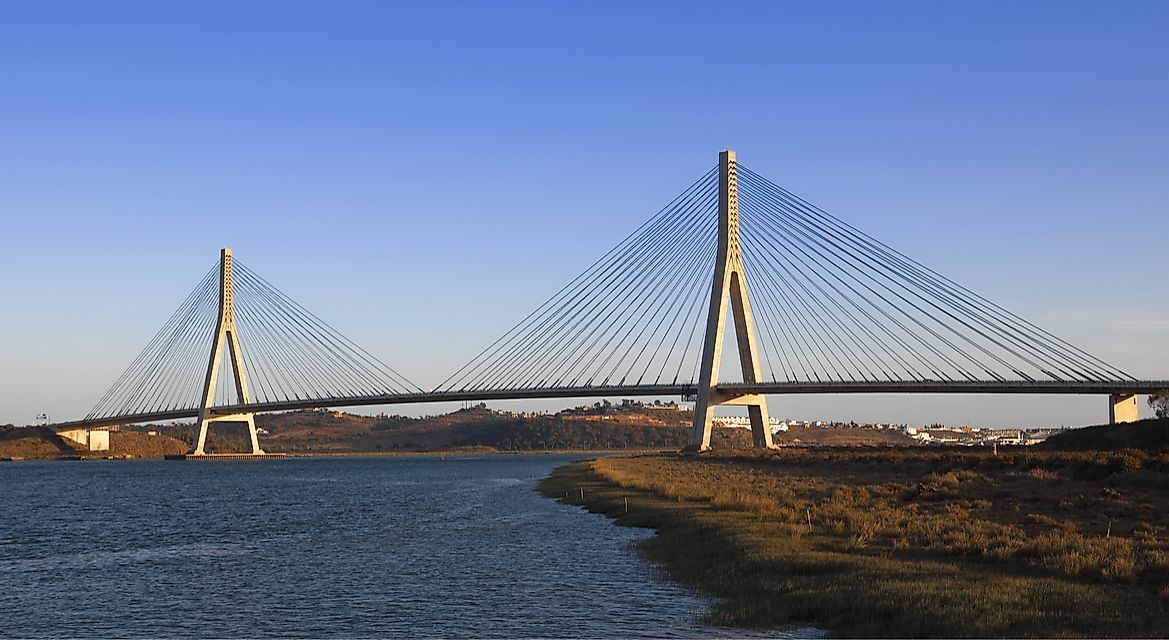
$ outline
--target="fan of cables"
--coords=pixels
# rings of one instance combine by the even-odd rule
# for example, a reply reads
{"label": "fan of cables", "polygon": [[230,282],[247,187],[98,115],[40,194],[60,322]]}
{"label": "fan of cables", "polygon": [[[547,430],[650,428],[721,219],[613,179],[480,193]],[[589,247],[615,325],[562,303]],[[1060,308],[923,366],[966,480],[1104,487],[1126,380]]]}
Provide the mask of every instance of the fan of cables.
{"label": "fan of cables", "polygon": [[[763,382],[899,382],[1112,381],[1133,380],[1131,376],[946,278],[845,223],[745,167],[738,165],[740,240],[760,353]],[[718,174],[713,168],[653,217],[439,386],[445,392],[684,385],[696,383],[717,244]]]}
{"label": "fan of cables", "polygon": [[[284,294],[238,260],[233,263],[233,305],[235,325],[252,403],[310,400],[334,401],[357,397],[422,393],[420,388]],[[199,408],[219,319],[219,265],[209,272],[89,414],[86,419],[104,419]],[[214,407],[240,404],[230,357],[222,357]]]}

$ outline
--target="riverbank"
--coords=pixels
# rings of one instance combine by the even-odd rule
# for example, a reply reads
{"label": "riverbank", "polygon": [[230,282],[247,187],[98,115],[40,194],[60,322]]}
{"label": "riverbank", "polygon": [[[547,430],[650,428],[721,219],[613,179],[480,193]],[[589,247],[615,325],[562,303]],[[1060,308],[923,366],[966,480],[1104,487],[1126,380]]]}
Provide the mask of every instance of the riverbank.
{"label": "riverbank", "polygon": [[803,624],[826,629],[834,636],[969,637],[1040,636],[1163,637],[1169,619],[1169,455],[1123,452],[1106,454],[1022,452],[994,456],[987,452],[900,450],[875,451],[786,449],[775,453],[686,456],[662,454],[583,461],[558,469],[539,486],[545,495],[607,515],[622,525],[655,528],[659,534],[641,544],[641,550],[675,579],[718,598],[704,620],[713,625],[763,627]]}
{"label": "riverbank", "polygon": [[[451,458],[495,456],[550,456],[565,455],[586,456],[639,455],[659,453],[659,450],[601,449],[569,449],[555,450],[503,451],[487,447],[469,447],[452,449],[385,452],[307,452],[279,453],[285,458]],[[83,452],[70,455],[56,455],[52,457],[29,458],[19,457],[0,457],[0,462],[89,461],[160,460],[166,459],[165,455],[106,455],[102,452]],[[185,453],[189,448],[183,448],[180,453]]]}

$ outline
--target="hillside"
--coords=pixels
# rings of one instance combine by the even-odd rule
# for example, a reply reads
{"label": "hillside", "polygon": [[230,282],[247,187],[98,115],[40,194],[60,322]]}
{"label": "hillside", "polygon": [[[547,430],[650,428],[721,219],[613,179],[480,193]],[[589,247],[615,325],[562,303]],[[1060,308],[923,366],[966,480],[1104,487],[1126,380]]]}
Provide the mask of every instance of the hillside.
{"label": "hillside", "polygon": [[[397,416],[368,417],[336,412],[304,411],[258,416],[257,425],[269,432],[263,436],[263,447],[271,452],[384,452],[482,447],[505,451],[576,449],[617,449],[682,448],[689,437],[689,412],[644,408],[630,405],[568,411],[553,415],[494,411],[479,405],[447,414],[420,418]],[[727,446],[737,443],[738,434],[725,434]],[[749,445],[749,435],[742,446]]]}
{"label": "hillside", "polygon": [[86,448],[60,436],[48,427],[2,427],[0,431],[0,459],[21,459],[100,458],[111,457],[158,458],[168,454],[181,453],[189,448],[188,442],[172,435],[156,432],[153,436],[148,431],[131,428],[110,432],[110,450],[90,452]]}
{"label": "hillside", "polygon": [[49,459],[74,456],[78,455],[78,451],[66,440],[47,427],[0,427],[0,459]]}
{"label": "hillside", "polygon": [[141,430],[133,429],[124,429],[110,434],[110,450],[106,452],[93,452],[89,455],[102,456],[144,458],[159,458],[168,455],[185,453],[190,447],[190,440],[178,438],[172,435],[155,431],[155,435]]}
{"label": "hillside", "polygon": [[922,446],[918,442],[901,432],[890,430],[878,430],[844,426],[813,427],[793,426],[786,431],[773,434],[774,443],[779,445],[812,446]]}
{"label": "hillside", "polygon": [[1103,425],[1073,429],[1052,436],[1040,447],[1049,450],[1076,451],[1138,449],[1152,452],[1169,450],[1169,418],[1141,420],[1137,422],[1111,425]]}
{"label": "hillside", "polygon": [[[627,401],[619,405],[597,404],[552,414],[527,414],[490,410],[483,404],[446,414],[419,418],[396,416],[369,417],[329,411],[303,411],[257,416],[257,425],[269,432],[261,437],[264,449],[275,452],[384,452],[486,447],[502,451],[529,451],[575,449],[681,449],[689,442],[693,413]],[[917,446],[915,441],[898,432],[839,426],[825,427],[797,427],[775,435],[775,443],[800,446]],[[750,430],[738,428],[715,428],[712,445],[718,449],[748,448],[752,446]]]}

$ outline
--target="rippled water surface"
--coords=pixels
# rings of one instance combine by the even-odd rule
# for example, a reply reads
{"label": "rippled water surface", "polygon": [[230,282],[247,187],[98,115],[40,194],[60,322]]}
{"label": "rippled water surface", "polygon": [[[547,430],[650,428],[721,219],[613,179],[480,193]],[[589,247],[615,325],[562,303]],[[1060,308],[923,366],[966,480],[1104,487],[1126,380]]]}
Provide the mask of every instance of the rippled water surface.
{"label": "rippled water surface", "polygon": [[533,490],[537,481],[570,458],[549,456],[499,456],[472,458],[329,458],[209,463],[147,461],[0,463],[0,636],[293,636],[592,637],[677,637],[744,636],[744,631],[704,628],[696,620],[708,603],[696,594],[660,578],[630,547],[649,532],[614,526],[608,519],[544,498]]}

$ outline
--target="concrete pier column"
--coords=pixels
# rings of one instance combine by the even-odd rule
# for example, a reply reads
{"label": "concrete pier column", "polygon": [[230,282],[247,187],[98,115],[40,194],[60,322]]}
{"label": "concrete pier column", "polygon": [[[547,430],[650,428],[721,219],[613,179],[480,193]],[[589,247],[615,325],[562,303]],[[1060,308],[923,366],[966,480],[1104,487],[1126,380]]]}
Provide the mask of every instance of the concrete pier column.
{"label": "concrete pier column", "polygon": [[737,169],[736,156],[734,150],[724,150],[719,157],[718,235],[717,254],[701,362],[691,441],[685,450],[689,452],[700,452],[710,449],[714,406],[721,404],[738,404],[748,406],[753,442],[756,448],[768,449],[773,447],[770,421],[764,396],[753,394],[722,398],[717,391],[728,304],[734,324],[743,382],[749,384],[758,382],[762,379],[754,324],[740,240]]}
{"label": "concrete pier column", "polygon": [[253,413],[218,415],[213,408],[220,366],[224,355],[225,345],[234,376],[236,395],[239,403],[245,405],[250,402],[249,386],[234,314],[233,275],[233,261],[231,248],[223,248],[221,252],[219,316],[208,364],[198,422],[198,430],[189,456],[205,456],[205,444],[210,424],[214,422],[239,422],[245,424],[249,433],[253,456],[266,453],[260,448]]}
{"label": "concrete pier column", "polygon": [[1133,394],[1111,394],[1109,398],[1109,420],[1110,424],[1126,423],[1136,422],[1139,418],[1139,414],[1137,396]]}

